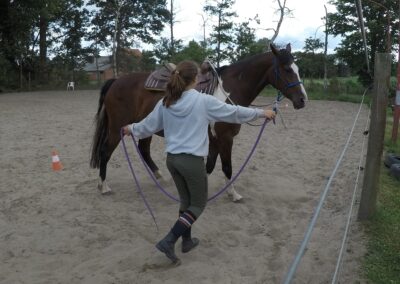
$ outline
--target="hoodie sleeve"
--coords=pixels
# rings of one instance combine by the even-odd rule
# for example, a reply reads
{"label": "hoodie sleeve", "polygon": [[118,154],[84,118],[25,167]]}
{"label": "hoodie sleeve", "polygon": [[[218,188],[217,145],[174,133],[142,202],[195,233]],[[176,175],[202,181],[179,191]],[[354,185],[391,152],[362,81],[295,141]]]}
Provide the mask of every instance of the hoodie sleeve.
{"label": "hoodie sleeve", "polygon": [[254,120],[258,118],[265,117],[263,109],[256,109],[240,106],[236,106],[225,103],[220,101],[216,98],[210,95],[206,95],[206,104],[208,119],[214,122],[219,121],[232,123],[236,123],[240,124]]}
{"label": "hoodie sleeve", "polygon": [[148,116],[138,123],[134,123],[130,125],[129,126],[131,133],[136,137],[140,139],[146,138],[163,129],[163,120],[162,101],[159,101],[153,110]]}

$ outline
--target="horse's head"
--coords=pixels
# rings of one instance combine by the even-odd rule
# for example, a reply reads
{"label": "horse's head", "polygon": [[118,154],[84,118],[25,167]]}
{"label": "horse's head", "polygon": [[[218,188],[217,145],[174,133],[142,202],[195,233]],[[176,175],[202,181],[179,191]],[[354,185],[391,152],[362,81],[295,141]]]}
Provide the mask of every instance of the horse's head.
{"label": "horse's head", "polygon": [[273,76],[274,77],[271,81],[271,84],[277,89],[286,97],[291,100],[295,109],[299,109],[304,107],[307,100],[307,95],[300,78],[298,66],[294,62],[294,58],[291,52],[291,48],[290,44],[286,45],[286,49],[277,50],[272,44],[270,45],[273,55],[274,53]]}

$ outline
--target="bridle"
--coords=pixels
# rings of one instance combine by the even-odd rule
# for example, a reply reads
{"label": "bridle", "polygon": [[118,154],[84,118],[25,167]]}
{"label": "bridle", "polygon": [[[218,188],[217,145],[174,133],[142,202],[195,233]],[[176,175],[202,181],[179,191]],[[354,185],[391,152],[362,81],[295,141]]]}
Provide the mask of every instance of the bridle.
{"label": "bridle", "polygon": [[283,82],[285,86],[285,91],[289,89],[290,88],[303,84],[303,82],[301,81],[293,82],[289,82],[284,78],[282,77],[280,73],[278,60],[277,60],[275,56],[274,61],[274,69],[276,85],[278,85],[278,80],[284,81]]}

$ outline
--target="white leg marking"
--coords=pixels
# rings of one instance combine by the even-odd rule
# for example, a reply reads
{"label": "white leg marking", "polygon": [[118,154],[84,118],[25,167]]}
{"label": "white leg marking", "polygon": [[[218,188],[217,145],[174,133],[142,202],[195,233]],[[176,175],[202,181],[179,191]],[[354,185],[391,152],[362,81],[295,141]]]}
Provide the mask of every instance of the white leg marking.
{"label": "white leg marking", "polygon": [[101,184],[100,186],[100,190],[102,195],[106,195],[112,193],[112,191],[110,187],[108,185],[105,179]]}
{"label": "white leg marking", "polygon": [[[233,202],[237,202],[241,200],[243,197],[238,193],[236,191],[234,187],[233,183],[232,183],[227,191],[228,195],[229,196],[231,197]],[[227,180],[228,183],[229,181],[229,179],[225,179]]]}

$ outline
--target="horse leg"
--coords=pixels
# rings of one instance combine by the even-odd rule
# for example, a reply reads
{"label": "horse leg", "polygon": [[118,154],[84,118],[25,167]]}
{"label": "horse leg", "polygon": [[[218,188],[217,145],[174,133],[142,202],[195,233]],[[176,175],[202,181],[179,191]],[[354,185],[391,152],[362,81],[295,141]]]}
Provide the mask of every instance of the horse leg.
{"label": "horse leg", "polygon": [[[222,171],[223,171],[228,183],[231,179],[232,175],[232,162],[231,158],[233,141],[233,137],[227,137],[229,138],[221,139],[223,141],[220,141],[219,145],[221,145],[220,150],[220,155],[222,166]],[[227,191],[229,196],[231,196],[233,201],[235,202],[240,201],[243,197],[238,193],[236,191],[234,187],[233,183],[232,183]]]}
{"label": "horse leg", "polygon": [[211,135],[210,137],[209,148],[209,152],[207,158],[206,166],[206,170],[207,174],[211,174],[213,171],[215,167],[216,161],[219,153],[215,138],[211,138]]}
{"label": "horse leg", "polygon": [[110,135],[105,142],[101,147],[100,158],[100,173],[98,185],[98,188],[101,192],[101,194],[106,195],[113,193],[111,189],[108,185],[106,179],[107,166],[109,159],[110,159],[113,152],[117,146],[120,141],[120,137],[119,134],[111,133],[110,134]]}
{"label": "horse leg", "polygon": [[162,177],[162,173],[152,159],[150,152],[150,148],[152,137],[152,136],[149,137],[144,139],[140,139],[138,145],[138,147],[142,156],[146,163],[154,174],[157,179],[163,178]]}

